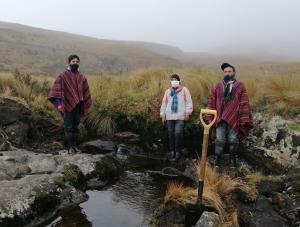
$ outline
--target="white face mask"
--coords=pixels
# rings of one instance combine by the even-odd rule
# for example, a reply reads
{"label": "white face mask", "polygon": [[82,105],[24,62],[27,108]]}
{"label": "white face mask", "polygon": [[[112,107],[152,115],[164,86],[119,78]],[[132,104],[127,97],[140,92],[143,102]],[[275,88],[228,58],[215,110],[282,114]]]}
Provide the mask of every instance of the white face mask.
{"label": "white face mask", "polygon": [[171,81],[171,85],[173,88],[177,88],[180,84],[180,81]]}

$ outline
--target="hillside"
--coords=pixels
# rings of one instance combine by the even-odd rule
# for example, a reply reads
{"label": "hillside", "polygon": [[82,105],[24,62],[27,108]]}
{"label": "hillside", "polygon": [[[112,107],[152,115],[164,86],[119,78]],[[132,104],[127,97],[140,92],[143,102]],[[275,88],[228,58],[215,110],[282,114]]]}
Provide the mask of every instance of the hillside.
{"label": "hillside", "polygon": [[[118,74],[142,68],[147,68],[152,66],[169,67],[181,67],[180,61],[165,55],[161,52],[151,50],[161,50],[164,45],[156,44],[132,42],[105,40],[78,35],[36,28],[12,23],[0,22],[0,71],[12,71],[17,68],[22,71],[30,72],[36,74],[44,74],[53,75],[61,71],[66,66],[66,57],[73,52],[79,54],[82,60],[82,68],[85,73],[90,74],[103,73]],[[164,49],[168,50],[170,47],[166,46]]]}

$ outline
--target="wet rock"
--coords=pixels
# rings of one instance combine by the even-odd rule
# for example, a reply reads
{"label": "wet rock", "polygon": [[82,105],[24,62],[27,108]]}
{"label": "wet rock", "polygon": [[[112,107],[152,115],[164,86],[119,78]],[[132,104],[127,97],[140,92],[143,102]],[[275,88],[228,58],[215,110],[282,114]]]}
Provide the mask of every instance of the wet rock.
{"label": "wet rock", "polygon": [[[27,218],[34,214],[35,215],[44,210],[47,206],[41,206],[44,202],[48,202],[57,201],[54,197],[56,192],[56,188],[54,184],[50,183],[52,179],[58,176],[58,174],[48,175],[47,173],[42,175],[35,175],[27,176],[21,179],[8,181],[0,181],[0,226],[20,226],[20,224],[10,225],[16,221],[24,224],[27,220]],[[48,193],[51,198],[51,201],[47,199]]]}
{"label": "wet rock", "polygon": [[255,205],[253,216],[254,223],[258,226],[266,226],[279,227],[288,226],[288,222],[276,212],[274,210],[269,201],[266,197],[262,196],[260,196],[257,200],[256,204]]}
{"label": "wet rock", "polygon": [[[21,149],[14,149],[16,150],[2,152],[0,158],[0,226],[26,226],[29,222],[31,226],[35,226],[54,215],[55,211],[59,208],[76,204],[86,201],[88,197],[83,191],[77,189],[85,186],[87,178],[95,171],[96,165],[95,163],[103,158],[103,155],[78,154],[70,155],[65,151],[59,151],[57,155],[45,154],[40,154]],[[106,177],[111,178],[116,174],[116,162],[109,159],[106,165],[109,167],[113,166],[113,172],[111,169],[107,172],[103,171]]]}
{"label": "wet rock", "polygon": [[154,217],[156,221],[156,225],[162,227],[163,227],[184,226],[185,222],[185,207],[173,203],[169,203],[167,204],[163,204],[158,207],[155,211],[154,213]]}
{"label": "wet rock", "polygon": [[204,211],[199,220],[195,226],[196,227],[218,227],[220,224],[219,215],[213,212],[210,212]]}
{"label": "wet rock", "polygon": [[93,176],[97,177],[101,180],[106,181],[112,181],[118,178],[123,171],[123,167],[121,163],[115,158],[112,156],[106,156],[101,159],[101,160],[96,162],[95,169],[92,174]]}
{"label": "wet rock", "polygon": [[64,171],[64,166],[70,164],[74,164],[78,166],[85,176],[91,174],[95,169],[95,162],[102,159],[103,155],[92,155],[83,153],[79,154],[70,155],[65,151],[61,151],[56,155],[40,153],[36,153],[22,149],[17,149],[10,151],[2,152],[3,156],[0,156],[0,179],[14,179],[23,176],[27,174],[34,174],[49,173],[60,172],[60,173]]}
{"label": "wet rock", "polygon": [[123,160],[131,156],[138,155],[138,154],[142,154],[144,153],[142,148],[138,147],[139,146],[132,145],[118,144],[116,153],[118,158],[123,159]]}
{"label": "wet rock", "polygon": [[162,169],[162,174],[165,175],[173,177],[177,177],[183,175],[183,173],[177,169],[173,167],[166,167]]}
{"label": "wet rock", "polygon": [[130,144],[138,143],[140,140],[140,135],[130,132],[126,131],[124,132],[119,132],[114,135],[117,139],[125,143],[132,143]]}
{"label": "wet rock", "polygon": [[93,179],[89,179],[87,182],[87,189],[90,190],[99,190],[106,186],[107,185],[107,181],[102,181],[97,178],[91,178]]}
{"label": "wet rock", "polygon": [[107,141],[99,139],[96,140],[84,143],[82,146],[82,152],[90,154],[104,154],[112,152],[115,152],[116,148],[115,144],[111,141]]}

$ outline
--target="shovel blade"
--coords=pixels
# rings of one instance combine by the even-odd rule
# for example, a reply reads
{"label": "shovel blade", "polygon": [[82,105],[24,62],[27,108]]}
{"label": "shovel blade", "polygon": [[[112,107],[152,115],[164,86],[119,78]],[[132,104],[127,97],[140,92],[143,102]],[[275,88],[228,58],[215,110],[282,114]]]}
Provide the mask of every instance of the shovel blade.
{"label": "shovel blade", "polygon": [[203,212],[204,211],[202,206],[201,205],[188,203],[187,205],[186,203],[186,211],[185,222],[185,226],[187,226],[187,227],[196,225],[196,224],[200,218]]}

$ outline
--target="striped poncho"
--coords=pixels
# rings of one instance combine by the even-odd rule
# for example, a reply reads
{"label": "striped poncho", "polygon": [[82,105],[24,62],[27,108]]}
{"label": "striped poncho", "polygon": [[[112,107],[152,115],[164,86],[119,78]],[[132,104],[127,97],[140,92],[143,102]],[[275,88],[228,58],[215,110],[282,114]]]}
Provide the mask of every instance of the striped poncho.
{"label": "striped poncho", "polygon": [[87,111],[91,106],[92,102],[88,84],[86,77],[79,72],[74,73],[69,70],[62,73],[57,77],[51,90],[48,96],[48,100],[55,104],[55,100],[60,99],[62,102],[63,109],[63,114],[71,112],[75,108],[77,104],[82,103],[82,115],[87,112]]}
{"label": "striped poncho", "polygon": [[[232,100],[225,100],[222,104],[222,99],[224,91],[224,82],[222,81],[217,84],[211,91],[209,98],[208,108],[211,109],[217,110],[217,118],[216,123],[214,129],[212,133],[212,138],[215,139],[215,130],[221,121],[227,122],[231,127],[237,131],[240,139],[244,139],[248,132],[254,125],[250,108],[249,100],[246,89],[244,85],[241,81],[235,81],[232,92]],[[210,121],[212,117],[208,116],[207,120]]]}

